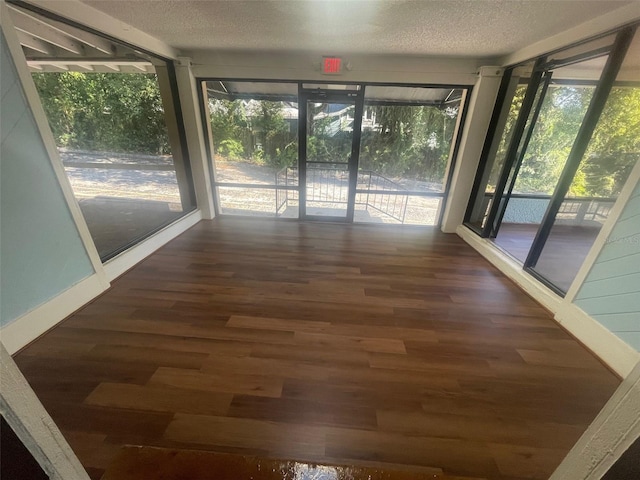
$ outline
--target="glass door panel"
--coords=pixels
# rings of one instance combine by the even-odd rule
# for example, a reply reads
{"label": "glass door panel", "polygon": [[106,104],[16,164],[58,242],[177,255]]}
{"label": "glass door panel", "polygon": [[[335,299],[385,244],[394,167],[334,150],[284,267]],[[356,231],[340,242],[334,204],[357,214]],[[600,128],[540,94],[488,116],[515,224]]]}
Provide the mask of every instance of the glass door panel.
{"label": "glass door panel", "polygon": [[[560,207],[539,257],[532,269],[560,290],[567,292],[614,205],[633,168],[640,159],[640,123],[637,116],[640,111],[640,75],[634,65],[635,58],[628,54],[617,77],[618,83],[613,86],[584,156]],[[640,48],[640,36],[636,35],[630,48],[632,52]],[[616,239],[623,247],[633,245],[633,238]]]}
{"label": "glass door panel", "polygon": [[[524,264],[565,166],[569,155],[592,98],[595,87],[595,83],[600,76],[604,63],[601,57],[554,70],[548,86],[543,92],[538,114],[534,116],[534,120],[529,129],[525,130],[518,153],[519,158],[511,191],[507,192],[508,203],[500,220],[499,232],[494,242]],[[590,69],[595,80],[591,82],[571,80],[572,74],[577,68],[582,71]]]}
{"label": "glass door panel", "polygon": [[428,225],[438,225],[443,200],[447,186],[447,175],[451,159],[452,145],[455,141],[457,131],[456,126],[461,115],[464,93],[462,89],[428,87],[366,86],[359,160],[354,222],[373,223]]}
{"label": "glass door panel", "polygon": [[354,133],[355,105],[353,101],[345,100],[312,99],[307,100],[306,152],[305,209],[307,217],[329,217],[339,219],[346,219],[348,210],[350,169]]}

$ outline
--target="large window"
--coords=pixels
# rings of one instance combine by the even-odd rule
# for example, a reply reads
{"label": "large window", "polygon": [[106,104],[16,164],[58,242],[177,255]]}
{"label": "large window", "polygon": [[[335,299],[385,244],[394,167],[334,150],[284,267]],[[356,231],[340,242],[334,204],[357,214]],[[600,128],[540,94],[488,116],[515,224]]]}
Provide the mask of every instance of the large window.
{"label": "large window", "polygon": [[298,169],[298,121],[297,84],[291,83],[221,82],[205,82],[210,135],[211,158],[217,194],[216,208],[220,214],[250,215],[294,218],[298,216],[297,201]]}
{"label": "large window", "polygon": [[212,80],[203,82],[203,88],[212,170],[215,179],[217,211],[222,214],[232,214],[392,224],[439,225],[447,188],[451,161],[458,138],[466,89],[375,85],[265,82]]}
{"label": "large window", "polygon": [[[28,11],[12,7],[15,23],[21,30],[20,39],[66,173],[101,258],[104,262],[195,208],[195,203],[187,158],[183,155],[180,130],[176,119],[171,91],[171,65],[162,60],[123,45],[115,44],[96,35],[56,21],[54,30],[46,25],[53,21]],[[26,28],[34,29],[31,36],[24,33]]]}
{"label": "large window", "polygon": [[463,90],[407,87],[390,87],[366,86],[358,176],[358,191],[355,221],[370,223],[396,223],[426,225],[438,225],[440,218],[452,147],[455,141],[456,125],[460,113]]}
{"label": "large window", "polygon": [[[564,67],[547,72],[549,78],[544,95],[540,100],[535,122],[530,127],[530,134],[524,147],[519,153],[520,159],[517,165],[517,171],[497,234],[495,242],[519,260],[524,263],[565,165],[593,95],[594,86],[590,84],[565,83],[566,73]],[[595,82],[599,79],[604,62],[605,56],[589,71]],[[584,61],[568,68],[580,67],[585,68]]]}
{"label": "large window", "polygon": [[[634,28],[627,29],[538,59],[508,71],[502,86],[503,102],[494,113],[494,129],[489,135],[467,213],[466,224],[481,235],[494,239],[495,243],[523,264],[524,268],[560,294],[568,290],[597,236],[631,170],[640,157],[639,89],[640,81],[633,66],[634,54],[625,52],[638,51],[638,36],[628,51]],[[530,72],[524,82],[519,75],[523,70]]]}

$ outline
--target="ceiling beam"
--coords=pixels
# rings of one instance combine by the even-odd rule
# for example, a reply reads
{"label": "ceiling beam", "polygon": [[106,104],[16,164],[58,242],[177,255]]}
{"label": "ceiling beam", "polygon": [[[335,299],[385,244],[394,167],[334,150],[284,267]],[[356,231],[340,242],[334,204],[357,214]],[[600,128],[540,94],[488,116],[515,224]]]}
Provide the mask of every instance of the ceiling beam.
{"label": "ceiling beam", "polygon": [[21,45],[29,48],[36,51],[41,54],[51,56],[55,55],[55,51],[54,47],[50,44],[23,31],[17,30],[17,36]]}
{"label": "ceiling beam", "polygon": [[131,64],[129,65],[140,71],[146,73],[148,73],[148,67],[151,65],[145,64],[136,63],[138,64],[133,63],[135,64]]}
{"label": "ceiling beam", "polygon": [[166,58],[177,59],[179,52],[175,48],[123,21],[117,20],[103,12],[87,5],[80,0],[53,1],[49,0],[29,0],[29,4],[51,12],[105,34]]}
{"label": "ceiling beam", "polygon": [[93,72],[95,69],[92,65],[84,64],[74,64],[78,67],[84,70]]}
{"label": "ceiling beam", "polygon": [[108,55],[114,55],[116,49],[115,45],[111,42],[94,34],[54,21],[50,21],[52,28],[56,29],[66,34],[72,38],[89,46],[98,51]]}
{"label": "ceiling beam", "polygon": [[[111,42],[97,35],[52,19],[47,19],[46,22],[49,26],[63,34],[105,54],[109,55],[113,55],[116,49],[115,45]],[[16,7],[10,6],[10,8],[18,14],[31,18],[37,21],[41,21],[36,15],[30,12],[18,9]]]}
{"label": "ceiling beam", "polygon": [[27,34],[42,40],[73,54],[78,55],[84,55],[84,51],[83,46],[74,39],[54,28],[43,21],[34,18],[16,9],[12,9],[13,15],[13,22],[17,30],[21,31]]}
{"label": "ceiling beam", "polygon": [[153,64],[146,62],[141,62],[122,60],[111,60],[104,58],[66,58],[56,58],[41,57],[27,60],[29,65],[67,65],[90,66],[103,66],[111,68],[115,71],[119,66],[132,66],[144,71],[148,71],[145,69]]}

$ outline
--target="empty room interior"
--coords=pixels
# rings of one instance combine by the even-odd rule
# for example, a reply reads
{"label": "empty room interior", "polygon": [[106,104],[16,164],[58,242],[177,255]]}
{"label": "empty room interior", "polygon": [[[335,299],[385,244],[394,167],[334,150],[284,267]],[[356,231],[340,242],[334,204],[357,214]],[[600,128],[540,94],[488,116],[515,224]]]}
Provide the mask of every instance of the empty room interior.
{"label": "empty room interior", "polygon": [[607,480],[640,478],[640,31],[640,0],[266,0],[262,1],[144,0],[1,0],[0,298],[2,478],[84,480],[275,479]]}

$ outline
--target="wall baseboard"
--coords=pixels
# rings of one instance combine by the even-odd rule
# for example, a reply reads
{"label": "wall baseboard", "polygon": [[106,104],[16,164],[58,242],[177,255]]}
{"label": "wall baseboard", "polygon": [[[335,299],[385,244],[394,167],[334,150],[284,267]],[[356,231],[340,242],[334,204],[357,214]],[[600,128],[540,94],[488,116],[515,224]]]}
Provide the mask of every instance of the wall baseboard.
{"label": "wall baseboard", "polygon": [[112,281],[146,258],[160,248],[202,220],[202,214],[200,210],[196,210],[177,220],[173,223],[136,245],[118,255],[104,264],[104,269],[108,280]]}
{"label": "wall baseboard", "polygon": [[627,344],[574,304],[551,291],[522,269],[521,265],[504,253],[489,240],[480,237],[461,224],[456,231],[459,236],[486,259],[526,292],[530,296],[553,314],[556,321],[597,356],[605,364],[623,378],[629,374],[640,359],[640,353]]}
{"label": "wall baseboard", "polygon": [[459,225],[456,230],[456,234],[459,236],[493,265],[545,308],[555,314],[559,309],[563,299],[540,283],[535,278],[528,274],[522,269],[522,265],[510,257],[493,244],[490,240],[480,237],[463,225]]}
{"label": "wall baseboard", "polygon": [[10,354],[14,354],[77,310],[105,291],[106,287],[99,275],[94,274],[79,282],[57,296],[32,310],[0,329],[0,338],[5,347]]}
{"label": "wall baseboard", "polygon": [[555,313],[555,320],[587,347],[622,378],[626,378],[640,360],[640,353],[611,332],[573,303],[562,303],[559,311]]}
{"label": "wall baseboard", "polygon": [[[93,274],[52,299],[27,313],[0,329],[0,338],[8,352],[12,355],[56,325],[64,319],[108,289],[110,285],[105,283],[101,275]],[[197,210],[180,219],[147,239],[123,253],[104,265],[104,270],[109,281],[119,276],[147,257],[161,247],[200,221],[202,217],[201,212]]]}

